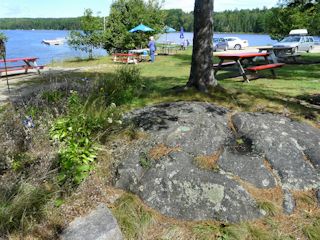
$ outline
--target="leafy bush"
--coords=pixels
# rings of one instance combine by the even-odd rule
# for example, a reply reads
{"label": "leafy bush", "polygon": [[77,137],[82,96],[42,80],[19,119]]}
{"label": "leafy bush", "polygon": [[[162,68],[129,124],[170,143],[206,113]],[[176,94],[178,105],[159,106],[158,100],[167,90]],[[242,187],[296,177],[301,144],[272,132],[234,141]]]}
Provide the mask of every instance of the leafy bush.
{"label": "leafy bush", "polygon": [[78,184],[86,177],[93,168],[93,163],[97,155],[96,145],[95,141],[100,136],[96,136],[97,130],[103,130],[103,133],[108,133],[108,131],[114,124],[121,124],[119,111],[118,112],[115,104],[111,104],[109,107],[105,107],[104,101],[99,98],[92,102],[88,101],[83,103],[77,92],[72,92],[69,98],[68,114],[56,121],[50,131],[51,138],[59,142],[60,143],[59,160],[59,165],[60,169],[59,176],[59,183],[65,183]]}
{"label": "leafy bush", "polygon": [[104,92],[107,103],[112,104],[110,103],[115,103],[118,105],[130,102],[134,97],[138,97],[140,95],[144,85],[141,76],[140,69],[135,66],[126,65],[118,68],[116,71],[114,76],[108,79],[104,79],[100,84],[99,89]]}

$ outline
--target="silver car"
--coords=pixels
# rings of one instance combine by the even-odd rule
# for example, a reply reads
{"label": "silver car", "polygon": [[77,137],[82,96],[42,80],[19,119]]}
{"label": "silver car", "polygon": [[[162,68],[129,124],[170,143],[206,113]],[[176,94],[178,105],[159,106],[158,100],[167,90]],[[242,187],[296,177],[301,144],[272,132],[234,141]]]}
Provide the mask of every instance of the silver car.
{"label": "silver car", "polygon": [[314,40],[312,36],[307,36],[291,35],[293,36],[288,36],[286,37],[278,43],[274,44],[273,47],[276,48],[283,48],[288,47],[292,48],[292,52],[304,51],[309,52],[311,51],[314,46]]}
{"label": "silver car", "polygon": [[228,48],[228,42],[223,38],[213,38],[213,51],[221,50],[226,51]]}

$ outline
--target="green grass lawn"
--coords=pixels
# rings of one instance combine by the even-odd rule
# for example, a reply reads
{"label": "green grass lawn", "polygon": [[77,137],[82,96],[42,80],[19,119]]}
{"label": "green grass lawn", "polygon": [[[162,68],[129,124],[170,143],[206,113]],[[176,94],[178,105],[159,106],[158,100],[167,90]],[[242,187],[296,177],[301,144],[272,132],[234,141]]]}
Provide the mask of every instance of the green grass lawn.
{"label": "green grass lawn", "polygon": [[[208,94],[203,94],[193,90],[178,92],[174,90],[176,87],[183,86],[188,80],[190,71],[191,55],[191,48],[172,56],[157,56],[155,63],[142,62],[136,66],[140,68],[142,76],[145,80],[146,87],[143,96],[135,99],[127,108],[138,107],[150,104],[167,101],[189,100],[204,101],[210,102],[240,111],[266,111],[280,113],[286,112],[286,115],[299,119],[306,120],[316,125],[320,119],[319,114],[319,109],[297,103],[297,99],[304,99],[315,94],[320,94],[320,64],[311,64],[320,58],[320,54],[303,54],[300,60],[305,64],[286,64],[282,69],[276,69],[277,78],[272,80],[270,71],[266,70],[258,73],[263,76],[248,83],[243,83],[241,77],[230,77],[230,71],[223,71],[219,72],[217,78],[219,83],[225,90],[214,90]],[[87,70],[84,74],[90,76],[96,73],[101,75],[108,74],[112,74],[117,67],[122,64],[114,64],[109,56],[93,60],[70,60],[59,64],[65,67],[81,67],[101,65],[99,69],[94,68]],[[231,75],[237,74],[237,69],[235,69]],[[214,62],[219,61],[215,57]],[[60,65],[56,62],[54,66]]]}

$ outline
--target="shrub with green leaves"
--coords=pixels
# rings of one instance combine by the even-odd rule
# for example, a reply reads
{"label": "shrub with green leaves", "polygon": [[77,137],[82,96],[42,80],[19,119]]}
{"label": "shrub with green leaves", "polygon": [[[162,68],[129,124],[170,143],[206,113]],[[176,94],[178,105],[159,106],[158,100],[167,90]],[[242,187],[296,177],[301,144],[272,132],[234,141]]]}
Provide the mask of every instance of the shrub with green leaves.
{"label": "shrub with green leaves", "polygon": [[109,104],[111,103],[115,103],[118,105],[130,102],[135,97],[140,97],[141,93],[144,86],[139,67],[128,65],[119,67],[115,72],[115,74],[112,78],[102,80],[99,84],[100,91],[104,92],[106,100]]}
{"label": "shrub with green leaves", "polygon": [[65,183],[78,184],[85,179],[93,168],[93,163],[97,156],[96,141],[99,137],[98,133],[100,129],[105,134],[116,124],[121,124],[120,114],[114,103],[107,107],[106,108],[104,101],[99,98],[93,101],[89,101],[83,102],[77,92],[72,92],[68,100],[69,104],[68,109],[68,114],[56,121],[50,131],[50,137],[60,143],[59,158],[59,165],[60,169],[59,176],[59,182],[63,184]]}

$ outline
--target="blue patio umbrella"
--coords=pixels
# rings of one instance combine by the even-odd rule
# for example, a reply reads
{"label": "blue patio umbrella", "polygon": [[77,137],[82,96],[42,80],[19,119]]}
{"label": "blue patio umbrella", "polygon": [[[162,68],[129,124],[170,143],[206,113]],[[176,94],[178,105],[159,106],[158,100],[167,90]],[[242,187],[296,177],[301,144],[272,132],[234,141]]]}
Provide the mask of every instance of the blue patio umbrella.
{"label": "blue patio umbrella", "polygon": [[168,26],[165,26],[163,30],[165,33],[169,33],[176,32],[176,30]]}
{"label": "blue patio umbrella", "polygon": [[181,25],[180,34],[180,38],[183,39],[184,37],[184,29]]}
{"label": "blue patio umbrella", "polygon": [[169,33],[176,32],[176,30],[168,26],[166,26],[162,29],[164,30],[162,31],[166,33],[166,43],[167,41],[167,33]]}
{"label": "blue patio umbrella", "polygon": [[154,31],[153,29],[149,27],[142,24],[139,25],[128,31],[131,33],[138,32],[147,32]]}
{"label": "blue patio umbrella", "polygon": [[[131,33],[140,32],[149,32],[154,31],[153,29],[145,25],[141,24],[139,25],[134,28],[128,31]],[[142,45],[140,45],[140,48],[142,48]]]}

